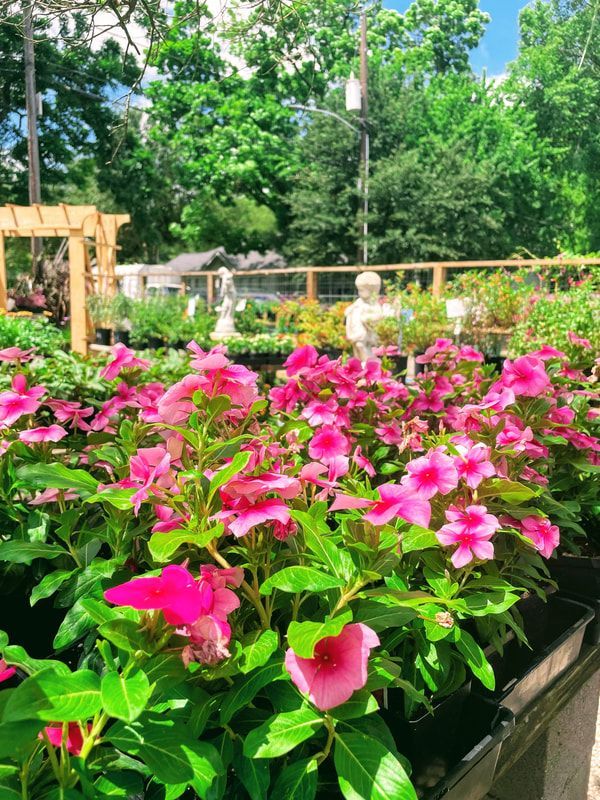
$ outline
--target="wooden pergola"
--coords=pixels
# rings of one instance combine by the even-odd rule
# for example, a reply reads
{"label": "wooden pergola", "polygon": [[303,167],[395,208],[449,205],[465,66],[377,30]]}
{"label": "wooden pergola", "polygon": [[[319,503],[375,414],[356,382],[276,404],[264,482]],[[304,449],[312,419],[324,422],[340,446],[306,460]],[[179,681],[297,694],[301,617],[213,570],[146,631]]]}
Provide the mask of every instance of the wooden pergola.
{"label": "wooden pergola", "polygon": [[[92,291],[113,296],[116,290],[115,266],[118,247],[117,238],[119,227],[130,222],[129,214],[107,214],[100,212],[93,205],[77,206],[62,204],[55,206],[38,205],[22,206],[9,204],[0,208],[0,309],[7,309],[7,287],[5,249],[4,243],[5,237],[47,238],[51,237],[68,239],[68,250],[70,297],[71,345],[73,350],[83,354],[87,353],[89,322],[86,305],[86,296]],[[91,247],[95,250],[94,269],[90,255]]]}

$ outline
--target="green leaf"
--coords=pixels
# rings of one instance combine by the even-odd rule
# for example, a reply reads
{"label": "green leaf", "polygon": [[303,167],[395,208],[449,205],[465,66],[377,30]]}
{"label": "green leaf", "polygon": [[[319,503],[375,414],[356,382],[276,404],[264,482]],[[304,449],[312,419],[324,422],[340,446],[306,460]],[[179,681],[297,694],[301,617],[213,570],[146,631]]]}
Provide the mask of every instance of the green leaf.
{"label": "green leaf", "polygon": [[293,509],[290,516],[302,526],[306,546],[322,563],[332,574],[347,581],[353,571],[353,564],[350,554],[344,549],[339,547],[331,538],[331,532],[324,521],[315,519],[311,514]]}
{"label": "green leaf", "polygon": [[278,644],[278,636],[276,632],[272,630],[267,630],[260,633],[254,640],[244,647],[239,665],[240,671],[244,674],[248,673],[267,662],[273,653],[277,650]]}
{"label": "green leaf", "polygon": [[60,661],[48,659],[36,659],[29,656],[23,647],[16,645],[11,645],[3,648],[3,656],[8,665],[19,666],[29,674],[34,674],[48,668],[52,668],[56,672],[70,675],[70,671],[67,665]]}
{"label": "green leaf", "polygon": [[298,761],[285,765],[279,775],[271,791],[269,800],[312,800],[316,797],[318,777],[318,765],[315,759],[311,758]]}
{"label": "green leaf", "polygon": [[94,788],[97,793],[102,796],[129,798],[143,796],[143,783],[140,775],[132,771],[124,771],[109,770],[98,778],[94,784]]}
{"label": "green leaf", "polygon": [[98,503],[107,503],[120,510],[133,510],[132,500],[131,499],[137,490],[133,488],[117,488],[109,487],[88,497],[84,502],[89,504]]}
{"label": "green leaf", "polygon": [[31,752],[38,743],[37,738],[38,734],[44,726],[44,722],[40,720],[24,720],[15,722],[6,722],[2,721],[0,724],[0,758],[10,758],[14,760],[20,760],[23,754]]}
{"label": "green leaf", "polygon": [[434,531],[412,524],[409,529],[401,533],[401,546],[403,554],[435,547],[439,548],[440,544],[436,536]]}
{"label": "green leaf", "polygon": [[355,733],[336,733],[335,742],[334,760],[340,787],[344,796],[349,800],[417,800],[416,792],[400,761],[380,742],[370,737]]}
{"label": "green leaf", "polygon": [[60,650],[70,645],[82,637],[88,631],[94,627],[94,621],[83,607],[79,601],[76,601],[74,605],[68,610],[54,638],[53,645],[56,650]]}
{"label": "green leaf", "polygon": [[20,563],[30,565],[33,560],[37,558],[41,558],[51,560],[61,556],[70,556],[69,552],[58,545],[39,542],[29,542],[18,540],[13,540],[0,543],[0,561],[7,561],[13,563]]}
{"label": "green leaf", "polygon": [[31,592],[30,601],[31,607],[40,600],[49,597],[56,592],[65,581],[75,574],[76,570],[56,570],[49,573],[43,577],[39,584],[36,585]]}
{"label": "green leaf", "polygon": [[134,652],[139,650],[148,654],[152,653],[152,646],[140,628],[139,622],[127,619],[117,618],[106,622],[100,625],[98,631],[105,638],[119,648],[127,652]]}
{"label": "green leaf", "polygon": [[220,713],[220,723],[225,724],[242,708],[252,701],[258,692],[264,687],[273,681],[289,677],[283,666],[283,660],[281,656],[275,656],[266,664],[256,669],[247,676],[241,677],[236,680],[233,686],[229,689],[221,706]]}
{"label": "green leaf", "polygon": [[24,720],[40,720],[58,722],[89,719],[101,709],[100,677],[90,670],[80,670],[71,674],[58,673],[52,669],[46,669],[26,679],[12,694],[4,710],[3,721],[10,722]]}
{"label": "green leaf", "polygon": [[238,751],[234,754],[233,764],[236,775],[245,788],[249,797],[253,800],[268,800],[268,791],[270,780],[270,764],[266,761],[254,760],[243,755]]}
{"label": "green leaf", "polygon": [[503,613],[513,606],[519,599],[518,595],[505,592],[490,592],[488,593],[477,593],[461,598],[458,602],[465,606],[471,616],[484,616]]}
{"label": "green leaf", "polygon": [[215,538],[222,534],[224,527],[222,523],[219,524],[207,531],[200,533],[196,533],[189,530],[173,531],[168,533],[162,533],[158,532],[152,535],[149,542],[149,548],[152,555],[155,560],[162,563],[170,561],[174,553],[183,545],[192,545],[198,548],[203,548]]}
{"label": "green leaf", "polygon": [[17,476],[27,488],[43,488],[72,489],[76,491],[87,493],[95,493],[100,482],[88,472],[81,469],[71,469],[60,463],[56,462],[50,464],[40,463],[23,465],[17,471]]}
{"label": "green leaf", "polygon": [[102,678],[101,689],[102,704],[106,713],[110,716],[128,722],[133,722],[145,709],[151,693],[150,685],[147,676],[140,670],[133,675],[126,678],[121,674],[115,671],[106,673]]}
{"label": "green leaf", "polygon": [[150,769],[159,781],[169,784],[180,784],[194,780],[194,787],[201,796],[205,793],[216,776],[224,771],[217,752],[211,744],[195,740],[188,736],[185,727],[168,718],[156,714],[148,713],[129,724],[118,722],[109,729],[105,738],[118,749],[130,755],[139,757]]}
{"label": "green leaf", "polygon": [[250,451],[242,451],[236,453],[231,462],[225,467],[217,471],[210,481],[209,499],[209,503],[219,488],[225,484],[243,470],[247,465],[252,454]]}
{"label": "green leaf", "polygon": [[307,591],[320,592],[343,586],[344,580],[334,577],[315,568],[303,566],[291,566],[283,569],[273,575],[264,582],[260,588],[260,594],[270,595],[274,589],[294,593]]}
{"label": "green leaf", "polygon": [[354,621],[364,623],[376,631],[382,631],[392,627],[399,627],[405,625],[417,616],[416,610],[403,606],[396,606],[380,603],[374,600],[362,600],[355,606],[354,615]]}
{"label": "green leaf", "polygon": [[378,710],[379,706],[374,696],[369,691],[362,690],[354,692],[350,699],[341,705],[331,710],[330,713],[333,718],[339,720],[345,720],[361,718],[370,714]]}
{"label": "green leaf", "polygon": [[283,755],[314,735],[324,724],[323,717],[316,712],[309,706],[305,705],[298,710],[274,715],[263,724],[251,731],[246,738],[244,744],[244,754],[251,758],[275,758]]}
{"label": "green leaf", "polygon": [[490,496],[498,496],[509,503],[517,505],[532,499],[540,494],[541,489],[534,489],[518,482],[505,479],[493,479],[477,491],[479,499]]}
{"label": "green leaf", "polygon": [[456,647],[463,656],[467,664],[473,673],[481,682],[484,686],[490,690],[495,689],[495,677],[494,672],[483,651],[471,635],[466,630],[460,630],[460,636],[456,641]]}
{"label": "green leaf", "polygon": [[82,598],[80,601],[81,605],[98,625],[119,618],[119,615],[117,611],[103,602],[94,598]]}
{"label": "green leaf", "polygon": [[300,622],[292,621],[289,625],[287,633],[288,644],[299,657],[306,658],[313,658],[315,645],[322,639],[326,637],[335,637],[339,635],[345,625],[352,621],[352,612],[348,611],[333,619],[327,618],[322,622]]}

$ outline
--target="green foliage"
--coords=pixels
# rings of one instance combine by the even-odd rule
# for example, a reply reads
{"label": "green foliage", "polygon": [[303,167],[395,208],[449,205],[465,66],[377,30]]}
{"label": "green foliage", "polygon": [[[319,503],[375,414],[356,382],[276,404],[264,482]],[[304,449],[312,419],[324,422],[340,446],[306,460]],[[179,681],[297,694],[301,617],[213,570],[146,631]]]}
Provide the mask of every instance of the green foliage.
{"label": "green foliage", "polygon": [[39,315],[34,316],[28,315],[14,315],[0,314],[0,341],[3,347],[16,346],[22,349],[36,348],[36,352],[42,355],[49,356],[54,354],[66,346],[67,340],[65,333],[52,324],[46,317]]}
{"label": "green foliage", "polygon": [[[528,311],[527,315],[516,325],[508,346],[510,355],[520,355],[548,344],[568,354],[573,363],[584,368],[592,365],[600,350],[600,331],[598,321],[600,317],[599,273],[594,276],[576,283],[568,290],[553,294],[537,296]],[[590,341],[591,348],[587,351],[569,339],[569,331]]]}

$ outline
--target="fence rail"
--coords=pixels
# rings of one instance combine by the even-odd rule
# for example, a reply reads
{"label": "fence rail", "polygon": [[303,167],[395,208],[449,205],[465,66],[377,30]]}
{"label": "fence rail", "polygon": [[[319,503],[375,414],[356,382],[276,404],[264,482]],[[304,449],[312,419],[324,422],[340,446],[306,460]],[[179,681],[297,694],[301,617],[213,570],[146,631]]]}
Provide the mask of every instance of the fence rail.
{"label": "fence rail", "polygon": [[[354,296],[353,281],[346,278],[365,270],[392,274],[409,271],[430,273],[432,290],[435,295],[441,294],[450,270],[543,267],[580,267],[600,265],[600,258],[575,257],[571,258],[557,258],[486,260],[419,262],[362,266],[352,265],[330,266],[310,266],[233,271],[240,294],[260,291],[301,296],[311,299],[346,299]],[[215,298],[215,273],[210,271],[191,271],[181,275],[181,280],[191,288],[195,285],[211,304]],[[325,276],[329,276],[329,290],[325,292]]]}

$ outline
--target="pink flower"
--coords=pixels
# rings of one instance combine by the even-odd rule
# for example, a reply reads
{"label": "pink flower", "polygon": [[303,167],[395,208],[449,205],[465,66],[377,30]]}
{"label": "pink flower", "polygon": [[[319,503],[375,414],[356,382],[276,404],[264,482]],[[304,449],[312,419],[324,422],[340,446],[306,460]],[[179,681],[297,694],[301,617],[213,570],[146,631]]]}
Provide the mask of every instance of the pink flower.
{"label": "pink flower", "polygon": [[502,375],[502,383],[513,390],[516,395],[535,397],[546,390],[550,385],[550,380],[545,369],[544,362],[539,358],[531,356],[523,356],[516,358],[513,362],[507,359],[504,363]]}
{"label": "pink flower", "polygon": [[371,506],[373,503],[365,498],[356,497],[337,492],[339,493],[335,493],[334,501],[329,508],[329,512],[344,510],[365,508]]}
{"label": "pink flower", "polygon": [[431,514],[431,508],[429,502],[421,497],[410,487],[389,483],[379,486],[377,490],[380,497],[380,501],[375,501],[374,506],[363,518],[376,526],[384,525],[392,519],[398,516],[407,521],[425,528],[429,525]]}
{"label": "pink flower", "polygon": [[379,638],[372,629],[362,623],[353,623],[345,626],[339,636],[322,638],[315,646],[313,658],[300,658],[291,648],[286,651],[285,666],[293,682],[301,692],[307,694],[311,702],[322,711],[338,706],[350,699],[354,691],[361,689],[367,682],[367,668],[370,650],[379,645]]}
{"label": "pink flower", "polygon": [[406,467],[408,475],[404,476],[402,483],[414,491],[418,497],[428,500],[438,493],[447,494],[458,486],[458,473],[452,457],[435,450],[426,455],[407,463]]}
{"label": "pink flower", "polygon": [[567,335],[570,342],[575,345],[580,346],[585,349],[592,349],[591,343],[588,339],[580,337],[572,331],[568,331]]}
{"label": "pink flower", "polygon": [[18,347],[14,346],[12,347],[8,347],[0,350],[0,361],[7,362],[20,361],[18,362],[24,363],[32,359],[35,348],[31,348],[27,350],[23,350]]}
{"label": "pink flower", "polygon": [[285,499],[294,499],[301,491],[301,484],[298,479],[282,474],[271,472],[267,472],[257,476],[248,476],[238,475],[223,486],[222,491],[230,498],[244,497],[251,501],[257,500],[261,495],[272,492]]}
{"label": "pink flower", "polygon": [[[65,744],[67,751],[75,756],[79,756],[83,745],[83,738],[81,729],[79,723],[75,722],[69,722]],[[44,730],[47,737],[51,744],[55,747],[60,748],[63,743],[63,724],[54,726],[47,726]],[[92,726],[88,722],[87,726],[88,732],[91,730]],[[37,738],[44,739],[43,735],[41,731]]]}
{"label": "pink flower", "polygon": [[350,448],[350,443],[347,437],[334,427],[328,426],[324,426],[316,431],[309,444],[309,455],[313,460],[321,461],[326,464],[337,456],[344,455],[348,455]]}
{"label": "pink flower", "polygon": [[51,502],[57,502],[61,497],[65,501],[77,498],[79,495],[72,489],[65,489],[47,488],[33,499],[29,501],[28,505],[36,506]]}
{"label": "pink flower", "polygon": [[551,524],[549,519],[539,516],[531,515],[521,519],[521,526],[523,535],[529,538],[534,544],[536,549],[546,558],[550,558],[555,549],[558,545],[560,540],[560,532],[558,526]]}
{"label": "pink flower", "polygon": [[250,502],[244,499],[233,506],[223,510],[214,515],[215,519],[225,520],[229,531],[239,538],[247,534],[253,527],[266,522],[277,521],[285,525],[291,520],[290,511],[286,504],[280,499],[266,499],[259,502]]}
{"label": "pink flower", "polygon": [[9,667],[4,659],[0,659],[0,683],[5,681],[11,678],[16,672],[16,667]]}
{"label": "pink flower", "polygon": [[451,561],[456,568],[463,567],[475,557],[484,560],[493,558],[494,554],[493,544],[489,541],[500,526],[498,519],[493,515],[487,513],[487,507],[480,505],[470,505],[463,510],[451,505],[446,512],[446,517],[450,522],[442,527],[436,535],[441,544],[447,546],[458,544],[458,548],[452,553]]}
{"label": "pink flower", "polygon": [[82,408],[81,403],[72,401],[67,401],[51,399],[45,402],[53,411],[59,423],[71,422],[71,428],[86,431],[90,431],[90,426],[84,420],[95,412],[92,406]]}
{"label": "pink flower", "polygon": [[41,427],[24,430],[19,433],[19,439],[27,443],[57,442],[68,435],[66,430],[61,426],[53,424],[48,427]]}
{"label": "pink flower", "polygon": [[321,425],[331,425],[335,423],[338,417],[339,409],[334,398],[330,398],[326,401],[312,400],[303,408],[301,414],[309,423],[313,427],[317,427]]}
{"label": "pink flower", "polygon": [[130,349],[121,343],[117,343],[112,349],[113,360],[106,365],[100,372],[100,376],[110,381],[116,378],[124,368],[133,368],[137,367],[143,370],[147,370],[150,366],[150,362],[136,357],[134,351]]}
{"label": "pink flower", "polygon": [[107,590],[104,594],[105,599],[112,604],[123,606],[130,606],[139,610],[162,610],[166,621],[173,625],[193,624],[198,618],[202,610],[202,600],[198,585],[191,574],[184,566],[170,565],[163,569],[160,577],[141,577]]}
{"label": "pink flower", "polygon": [[557,350],[557,349],[546,344],[544,344],[541,349],[531,353],[529,355],[542,359],[544,361],[559,358],[566,358],[566,354],[564,352]]}
{"label": "pink flower", "polygon": [[503,429],[498,434],[496,438],[496,443],[498,447],[507,447],[516,452],[524,452],[528,443],[533,441],[533,432],[529,426],[523,430],[519,429],[516,425],[507,420]]}
{"label": "pink flower", "polygon": [[34,413],[40,406],[39,398],[46,393],[45,387],[39,386],[27,389],[27,382],[24,374],[18,374],[13,377],[11,385],[11,390],[5,391],[0,393],[0,424],[9,427],[23,415]]}
{"label": "pink flower", "polygon": [[213,590],[221,589],[230,586],[237,588],[241,587],[244,577],[244,571],[241,567],[219,568],[211,564],[200,566],[200,576],[201,580],[207,582]]}
{"label": "pink flower", "polygon": [[[137,516],[142,502],[148,498],[152,486],[157,484],[160,479],[169,473],[171,458],[170,454],[163,447],[139,448],[135,455],[130,458],[130,478],[133,486],[141,483],[141,488],[130,498]],[[162,483],[168,486],[173,482],[168,478]]]}
{"label": "pink flower", "polygon": [[306,345],[296,349],[293,353],[292,352],[284,363],[287,376],[306,373],[317,363],[319,357],[316,349],[310,345]]}
{"label": "pink flower", "polygon": [[352,457],[352,461],[370,477],[375,477],[376,471],[371,461],[362,454],[362,450],[361,446],[357,446]]}
{"label": "pink flower", "polygon": [[472,489],[476,489],[484,478],[493,476],[496,471],[490,460],[491,449],[480,442],[468,447],[461,445],[455,445],[460,455],[453,460],[459,477],[465,480],[466,484]]}
{"label": "pink flower", "polygon": [[198,371],[205,370],[211,370],[222,369],[228,366],[230,362],[226,355],[226,348],[221,345],[214,348],[206,353],[193,339],[187,346],[190,351],[196,355],[196,358],[190,362],[190,366]]}

